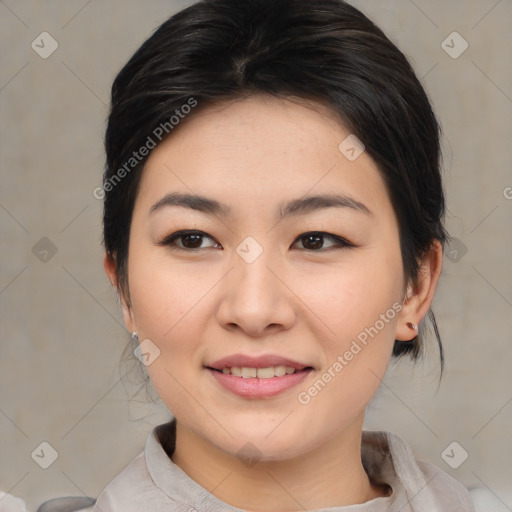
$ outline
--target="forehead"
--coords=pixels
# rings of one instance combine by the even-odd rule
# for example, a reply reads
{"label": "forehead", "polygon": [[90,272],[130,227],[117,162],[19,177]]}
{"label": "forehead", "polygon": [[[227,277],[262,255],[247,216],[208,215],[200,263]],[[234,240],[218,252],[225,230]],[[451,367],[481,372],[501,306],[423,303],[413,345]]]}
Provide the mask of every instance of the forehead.
{"label": "forehead", "polygon": [[[356,140],[330,110],[321,104],[263,96],[252,96],[246,99],[214,104],[198,110],[152,151],[145,165],[139,191],[140,199],[146,210],[165,194],[177,191],[217,198],[223,203],[252,208],[272,203],[282,203],[284,199],[295,198],[310,194],[341,193],[363,203],[379,203],[378,208],[389,207],[389,201],[384,183],[376,164],[364,150],[356,159],[353,152],[361,152]],[[347,144],[354,146],[352,153],[346,153]]]}

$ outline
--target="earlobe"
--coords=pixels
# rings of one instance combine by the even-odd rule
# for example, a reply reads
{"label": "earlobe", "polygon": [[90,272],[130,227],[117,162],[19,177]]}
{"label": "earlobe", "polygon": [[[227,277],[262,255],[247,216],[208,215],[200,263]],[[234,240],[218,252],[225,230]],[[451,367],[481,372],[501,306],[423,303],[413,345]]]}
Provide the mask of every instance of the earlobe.
{"label": "earlobe", "polygon": [[411,322],[406,322],[407,327],[408,327],[414,331],[418,331],[418,326],[415,324]]}
{"label": "earlobe", "polygon": [[396,328],[395,339],[405,341],[413,340],[418,334],[418,327],[420,323],[427,314],[431,306],[437,286],[442,267],[442,260],[443,252],[441,243],[436,240],[423,258],[419,269],[417,282],[414,286],[409,285],[398,320]]}

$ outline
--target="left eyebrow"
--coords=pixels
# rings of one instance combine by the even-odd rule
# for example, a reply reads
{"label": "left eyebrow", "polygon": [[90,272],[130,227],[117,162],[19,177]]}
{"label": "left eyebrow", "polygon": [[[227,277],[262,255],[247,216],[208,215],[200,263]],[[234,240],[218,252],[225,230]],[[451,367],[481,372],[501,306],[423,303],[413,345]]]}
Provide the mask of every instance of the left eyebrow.
{"label": "left eyebrow", "polygon": [[[304,197],[299,199],[295,199],[279,205],[279,215],[281,220],[289,217],[303,215],[324,209],[331,208],[349,208],[368,215],[373,215],[369,208],[361,202],[345,195],[331,194],[325,195],[317,195]],[[150,209],[149,215],[165,207],[177,206],[202,212],[211,215],[226,217],[231,216],[231,208],[213,199],[203,196],[181,193],[171,193],[158,200]]]}
{"label": "left eyebrow", "polygon": [[373,215],[369,208],[361,202],[345,195],[329,194],[327,195],[320,195],[310,196],[290,201],[285,204],[280,206],[280,218],[283,219],[292,216],[304,215],[316,211],[328,208],[350,208],[368,215]]}

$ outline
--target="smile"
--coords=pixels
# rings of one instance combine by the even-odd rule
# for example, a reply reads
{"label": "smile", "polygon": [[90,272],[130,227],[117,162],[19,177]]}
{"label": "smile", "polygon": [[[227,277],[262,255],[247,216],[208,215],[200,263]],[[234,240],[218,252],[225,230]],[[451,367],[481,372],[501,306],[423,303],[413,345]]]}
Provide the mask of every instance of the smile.
{"label": "smile", "polygon": [[259,368],[251,367],[224,367],[220,370],[209,367],[205,367],[213,379],[215,385],[221,390],[245,399],[266,399],[280,395],[294,388],[303,382],[313,370],[312,366],[299,369],[279,365],[274,367],[263,367]]}
{"label": "smile", "polygon": [[280,365],[278,366],[274,366],[262,368],[248,367],[239,367],[235,366],[222,368],[221,373],[228,375],[245,378],[256,378],[267,379],[275,377],[281,377],[297,372],[296,368]]}

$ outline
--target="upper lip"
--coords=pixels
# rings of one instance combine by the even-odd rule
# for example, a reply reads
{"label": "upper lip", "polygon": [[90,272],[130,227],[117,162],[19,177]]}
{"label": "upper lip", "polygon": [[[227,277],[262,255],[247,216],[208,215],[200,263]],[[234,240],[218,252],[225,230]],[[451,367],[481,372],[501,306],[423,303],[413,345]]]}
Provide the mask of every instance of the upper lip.
{"label": "upper lip", "polygon": [[306,364],[292,360],[291,359],[272,354],[259,356],[252,356],[240,354],[234,354],[220,359],[206,365],[206,366],[217,370],[221,370],[224,368],[238,367],[257,368],[264,368],[280,366],[292,367],[299,371],[311,366]]}

